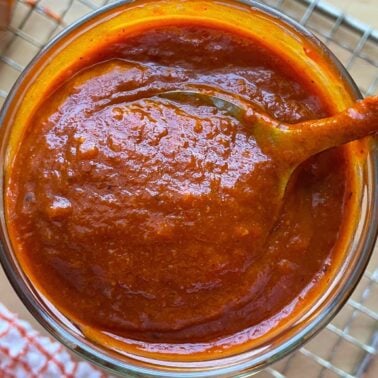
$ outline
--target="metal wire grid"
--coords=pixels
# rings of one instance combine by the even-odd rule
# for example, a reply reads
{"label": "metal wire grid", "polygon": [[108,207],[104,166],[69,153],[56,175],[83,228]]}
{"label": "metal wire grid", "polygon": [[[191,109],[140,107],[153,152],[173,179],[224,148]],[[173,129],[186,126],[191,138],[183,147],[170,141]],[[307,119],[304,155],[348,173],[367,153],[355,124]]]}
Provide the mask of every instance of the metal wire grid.
{"label": "metal wire grid", "polygon": [[[362,280],[348,303],[331,324],[303,348],[264,371],[258,374],[258,378],[272,377],[279,378],[310,378],[314,377],[324,378],[343,377],[347,378],[368,376],[372,378],[378,376],[378,249],[375,253]],[[294,18],[311,30],[331,49],[347,68],[365,95],[378,94],[378,31],[360,23],[321,0],[261,0],[261,2],[271,6]],[[67,25],[91,11],[115,0],[18,0],[16,6],[11,24],[0,38],[0,108],[14,82],[32,57],[57,33]]]}

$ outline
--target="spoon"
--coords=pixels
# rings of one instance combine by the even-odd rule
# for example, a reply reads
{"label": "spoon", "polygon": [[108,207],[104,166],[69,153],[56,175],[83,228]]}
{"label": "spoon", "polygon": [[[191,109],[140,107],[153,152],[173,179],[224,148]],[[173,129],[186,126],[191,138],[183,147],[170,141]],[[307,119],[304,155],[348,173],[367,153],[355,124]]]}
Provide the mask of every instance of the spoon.
{"label": "spoon", "polygon": [[353,106],[333,116],[321,119],[307,121],[291,124],[281,122],[260,111],[252,104],[228,94],[212,94],[189,90],[178,90],[159,93],[158,97],[180,102],[193,102],[199,105],[213,106],[231,116],[247,126],[250,134],[252,134],[262,151],[278,163],[280,178],[280,187],[276,194],[281,198],[284,194],[289,180],[295,169],[308,158],[328,149],[371,135],[378,132],[378,96],[372,96],[356,102]]}
{"label": "spoon", "polygon": [[[229,94],[208,91],[204,92],[192,90],[179,90],[160,93],[158,97],[176,102],[191,104],[197,106],[213,106],[225,114],[234,118],[247,128],[247,132],[254,138],[259,148],[268,159],[270,166],[269,175],[274,176],[269,178],[269,192],[265,188],[263,193],[257,193],[253,202],[253,221],[258,229],[263,231],[259,234],[259,241],[263,243],[276,222],[283,204],[289,181],[295,170],[299,165],[312,156],[323,151],[378,132],[378,96],[370,97],[357,102],[351,107],[342,112],[330,117],[291,124],[284,123],[274,119],[246,101]],[[253,178],[248,180],[252,186],[262,178],[256,167],[251,166],[249,175]],[[258,185],[253,190],[259,192]]]}

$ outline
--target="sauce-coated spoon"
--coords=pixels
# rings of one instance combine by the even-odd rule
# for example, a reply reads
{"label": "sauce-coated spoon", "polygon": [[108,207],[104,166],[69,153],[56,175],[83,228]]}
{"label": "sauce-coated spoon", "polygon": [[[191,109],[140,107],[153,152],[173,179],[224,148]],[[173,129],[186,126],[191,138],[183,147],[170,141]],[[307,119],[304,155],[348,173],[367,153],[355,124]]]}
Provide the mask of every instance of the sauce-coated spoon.
{"label": "sauce-coated spoon", "polygon": [[247,126],[249,131],[254,137],[263,152],[277,162],[280,170],[279,174],[282,179],[278,195],[283,196],[288,182],[293,172],[299,165],[312,156],[323,151],[373,134],[378,132],[378,96],[367,97],[363,100],[358,101],[351,107],[342,112],[330,117],[293,124],[282,123],[259,111],[252,105],[245,101],[227,94],[211,94],[188,90],[179,90],[161,93],[157,96],[180,102],[194,101],[200,105],[208,105],[213,106],[231,116]]}
{"label": "sauce-coated spoon", "polygon": [[[259,230],[260,245],[264,241],[277,220],[290,179],[295,169],[306,160],[317,153],[378,132],[378,96],[370,97],[356,102],[353,106],[342,112],[331,117],[292,124],[282,123],[265,114],[246,101],[229,94],[213,92],[201,92],[193,90],[179,90],[161,93],[158,97],[181,103],[189,103],[201,106],[213,106],[227,115],[233,117],[246,127],[247,132],[255,139],[256,143],[267,159],[271,169],[267,171],[275,177],[269,179],[270,185],[269,192],[258,193],[258,184],[255,189],[254,222]],[[264,179],[261,174],[255,166],[251,166],[249,175],[253,177],[249,182],[256,183]]]}

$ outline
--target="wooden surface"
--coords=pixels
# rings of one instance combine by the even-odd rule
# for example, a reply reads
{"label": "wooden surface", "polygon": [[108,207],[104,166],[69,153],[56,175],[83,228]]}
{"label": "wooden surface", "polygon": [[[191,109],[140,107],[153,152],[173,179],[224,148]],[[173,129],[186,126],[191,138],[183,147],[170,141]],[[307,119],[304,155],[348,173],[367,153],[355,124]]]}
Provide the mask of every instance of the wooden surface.
{"label": "wooden surface", "polygon": [[327,2],[335,6],[356,18],[357,19],[377,29],[378,29],[378,0],[327,0]]}

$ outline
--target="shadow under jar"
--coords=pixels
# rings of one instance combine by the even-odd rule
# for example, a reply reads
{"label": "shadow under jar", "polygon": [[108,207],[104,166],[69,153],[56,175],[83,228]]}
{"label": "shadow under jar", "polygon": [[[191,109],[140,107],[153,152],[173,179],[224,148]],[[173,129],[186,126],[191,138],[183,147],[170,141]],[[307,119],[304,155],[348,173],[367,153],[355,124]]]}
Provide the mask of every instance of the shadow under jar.
{"label": "shadow under jar", "polygon": [[[161,376],[229,376],[258,370],[295,349],[322,328],[342,306],[361,277],[372,250],[377,227],[376,208],[376,155],[368,138],[322,153],[303,164],[293,177],[279,217],[265,242],[260,244],[261,226],[271,215],[263,210],[259,225],[254,219],[254,190],[266,193],[262,209],[269,209],[269,189],[275,173],[268,169],[263,152],[249,133],[248,127],[213,107],[202,104],[180,103],[157,97],[158,93],[180,89],[225,91],[245,99],[281,121],[291,123],[328,116],[349,107],[360,94],[346,72],[326,48],[304,29],[274,11],[249,1],[127,1],[111,5],[83,19],[53,40],[31,63],[13,89],[1,113],[2,139],[2,262],[9,279],[25,304],[46,329],[71,349],[94,362],[117,372]],[[261,179],[252,181],[249,174],[250,165],[258,165]]]}

